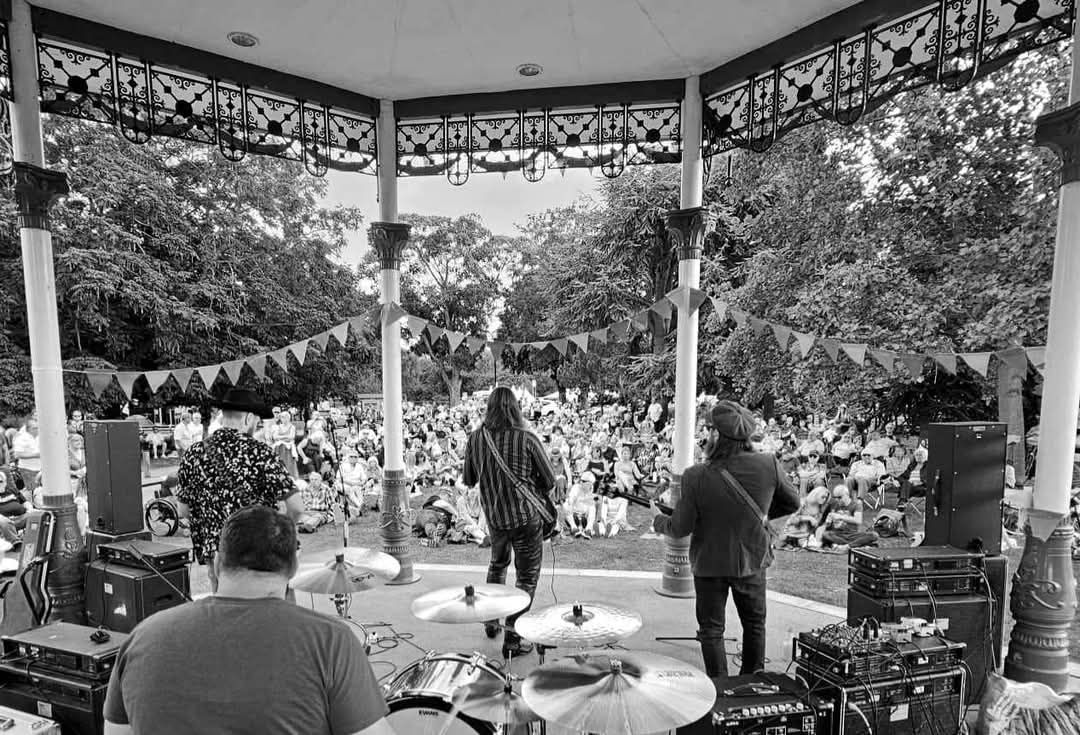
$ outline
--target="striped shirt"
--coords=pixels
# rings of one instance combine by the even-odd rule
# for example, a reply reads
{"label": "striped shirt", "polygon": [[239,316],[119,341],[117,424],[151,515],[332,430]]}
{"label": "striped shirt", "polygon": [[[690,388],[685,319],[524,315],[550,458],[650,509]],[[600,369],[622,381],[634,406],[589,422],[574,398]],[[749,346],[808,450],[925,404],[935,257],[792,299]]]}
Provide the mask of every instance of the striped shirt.
{"label": "striped shirt", "polygon": [[[490,528],[500,530],[507,530],[523,526],[539,516],[534,507],[521,493],[490,453],[481,428],[469,434],[463,477],[464,484],[470,487],[479,483],[481,504]],[[540,441],[531,431],[523,429],[511,429],[491,433],[493,442],[509,469],[521,482],[534,490],[539,497],[550,492],[555,484],[554,470]]]}

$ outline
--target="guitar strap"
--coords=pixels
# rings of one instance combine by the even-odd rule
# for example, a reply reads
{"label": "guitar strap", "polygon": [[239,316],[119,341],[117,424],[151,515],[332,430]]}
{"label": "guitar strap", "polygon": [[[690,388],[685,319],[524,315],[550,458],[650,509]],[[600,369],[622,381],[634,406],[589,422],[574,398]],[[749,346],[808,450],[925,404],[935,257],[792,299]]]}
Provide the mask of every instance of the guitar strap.
{"label": "guitar strap", "polygon": [[556,521],[555,517],[529,486],[512,472],[496,447],[493,438],[485,426],[481,430],[486,446],[498,467],[505,475],[522,496],[538,513],[544,521],[550,523]]}

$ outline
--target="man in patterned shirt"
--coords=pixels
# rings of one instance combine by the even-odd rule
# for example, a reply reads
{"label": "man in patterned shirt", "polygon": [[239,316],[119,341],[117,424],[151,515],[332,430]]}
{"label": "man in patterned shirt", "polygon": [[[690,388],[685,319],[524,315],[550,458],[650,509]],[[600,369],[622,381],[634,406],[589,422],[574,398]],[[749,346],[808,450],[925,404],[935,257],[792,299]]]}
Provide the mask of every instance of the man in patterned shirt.
{"label": "man in patterned shirt", "polygon": [[295,521],[304,510],[296,485],[272,449],[252,436],[264,418],[272,418],[272,412],[251,389],[229,389],[221,403],[221,428],[206,439],[191,446],[185,454],[178,471],[179,488],[176,497],[181,505],[181,515],[189,515],[194,555],[200,563],[210,565],[217,548],[218,538],[226,519],[239,509],[254,505],[276,507]]}

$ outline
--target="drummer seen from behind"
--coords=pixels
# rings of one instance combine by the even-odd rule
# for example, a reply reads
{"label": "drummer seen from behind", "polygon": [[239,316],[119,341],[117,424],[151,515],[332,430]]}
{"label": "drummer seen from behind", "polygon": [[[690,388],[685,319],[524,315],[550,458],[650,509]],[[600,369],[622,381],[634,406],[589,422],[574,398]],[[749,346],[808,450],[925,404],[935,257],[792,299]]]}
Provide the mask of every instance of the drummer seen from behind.
{"label": "drummer seen from behind", "polygon": [[120,647],[104,705],[105,735],[187,735],[191,733],[258,733],[262,735],[394,735],[385,718],[389,710],[360,640],[344,621],[285,601],[286,586],[298,568],[296,527],[289,518],[266,506],[250,506],[233,513],[223,524],[213,562],[218,583],[213,596],[156,613],[139,624]]}
{"label": "drummer seen from behind", "polygon": [[658,514],[653,523],[654,531],[678,538],[690,535],[690,562],[694,579],[698,633],[706,672],[712,679],[728,677],[728,669],[724,645],[725,613],[729,591],[734,599],[743,631],[741,674],[751,674],[765,667],[766,571],[773,557],[769,520],[788,515],[799,509],[798,496],[774,455],[753,451],[750,441],[756,427],[754,416],[736,402],[721,401],[711,410],[703,462],[687,469],[682,478],[680,498],[670,517]]}

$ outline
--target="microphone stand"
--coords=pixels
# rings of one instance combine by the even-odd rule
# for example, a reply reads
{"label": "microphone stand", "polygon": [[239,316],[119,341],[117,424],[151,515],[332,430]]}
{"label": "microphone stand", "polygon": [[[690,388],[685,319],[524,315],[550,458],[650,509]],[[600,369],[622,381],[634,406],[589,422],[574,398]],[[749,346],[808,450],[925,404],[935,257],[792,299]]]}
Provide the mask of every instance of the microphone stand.
{"label": "microphone stand", "polygon": [[349,521],[350,517],[349,500],[345,492],[345,485],[341,466],[343,457],[340,452],[336,438],[335,423],[333,419],[328,417],[327,422],[331,441],[335,454],[335,467],[339,489],[337,494],[341,504],[343,515],[343,547],[349,547]]}

